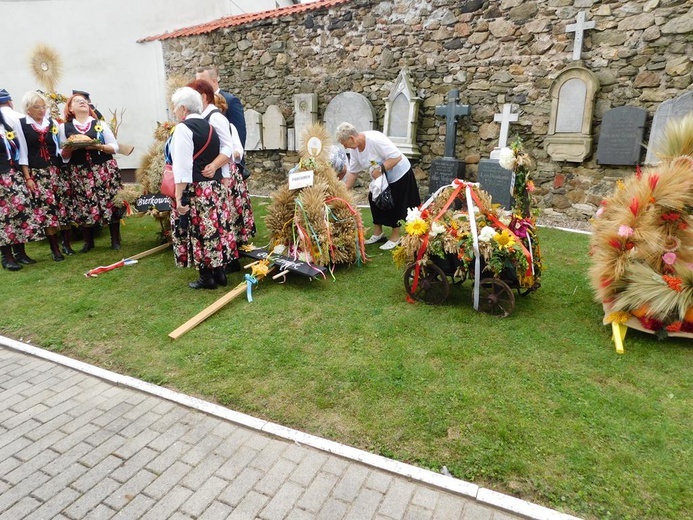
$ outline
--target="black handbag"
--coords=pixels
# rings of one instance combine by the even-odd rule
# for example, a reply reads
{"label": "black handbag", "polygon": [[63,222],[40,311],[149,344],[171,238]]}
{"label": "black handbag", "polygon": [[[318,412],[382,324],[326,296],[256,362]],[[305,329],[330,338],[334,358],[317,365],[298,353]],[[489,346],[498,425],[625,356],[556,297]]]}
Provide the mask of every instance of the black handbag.
{"label": "black handbag", "polygon": [[382,190],[378,197],[373,199],[373,204],[382,210],[389,210],[393,209],[395,205],[394,202],[391,190],[389,185],[383,190]]}

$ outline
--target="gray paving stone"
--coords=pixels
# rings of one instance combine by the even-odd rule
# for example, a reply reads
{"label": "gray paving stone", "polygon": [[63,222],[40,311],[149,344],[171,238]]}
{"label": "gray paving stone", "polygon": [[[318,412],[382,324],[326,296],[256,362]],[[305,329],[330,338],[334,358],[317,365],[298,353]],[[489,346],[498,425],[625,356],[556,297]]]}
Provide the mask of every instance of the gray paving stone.
{"label": "gray paving stone", "polygon": [[28,518],[32,511],[36,510],[42,504],[37,500],[29,496],[25,496],[13,506],[0,514],[0,520],[15,520]]}
{"label": "gray paving stone", "polygon": [[183,477],[192,469],[191,466],[184,464],[181,462],[176,462],[148,486],[142,491],[147,495],[158,501],[162,499],[172,489],[177,486]]}
{"label": "gray paving stone", "polygon": [[257,491],[263,494],[270,496],[277,492],[288,478],[289,475],[293,472],[297,465],[295,463],[285,459],[279,458],[276,462],[264,475],[254,488]]}
{"label": "gray paving stone", "polygon": [[464,520],[492,520],[495,510],[489,507],[478,504],[472,503],[467,503],[464,507],[463,513],[461,518]]}
{"label": "gray paving stone", "polygon": [[[81,404],[80,407],[74,408],[67,413],[67,417],[72,418],[60,428],[61,431],[69,435],[79,430],[88,424],[90,424],[93,419],[99,416],[102,412],[95,408],[91,405],[84,405],[83,409]],[[93,429],[97,427],[92,425]]]}
{"label": "gray paving stone", "polygon": [[185,408],[178,406],[171,409],[163,415],[160,416],[158,420],[151,425],[151,429],[164,433],[168,431],[173,425],[177,424],[183,426],[188,426],[185,422],[185,418],[188,417],[189,413]]}
{"label": "gray paving stone", "polygon": [[[272,439],[271,443],[268,444],[259,452],[255,458],[250,461],[249,465],[263,471],[269,471],[269,470],[281,456],[286,447],[286,443]],[[245,446],[251,446],[255,443],[246,443]]]}
{"label": "gray paving stone", "polygon": [[200,463],[206,459],[219,445],[224,440],[216,435],[207,434],[197,439],[193,440],[186,435],[181,440],[191,445],[191,448],[186,452],[182,458],[183,462],[193,465]]}
{"label": "gray paving stone", "polygon": [[343,502],[333,499],[328,499],[323,507],[319,512],[316,517],[317,520],[341,520],[347,512],[349,506]]}
{"label": "gray paving stone", "polygon": [[[187,430],[187,426],[180,424],[173,424],[167,430],[163,432],[149,444],[149,447],[162,453],[175,443],[187,444],[179,440]],[[150,427],[154,431],[158,431],[154,424]]]}
{"label": "gray paving stone", "polygon": [[[109,432],[109,437],[99,442],[95,446],[92,450],[80,459],[80,462],[86,466],[91,468],[97,465],[107,457],[112,457],[117,458],[113,454],[116,450],[126,442],[126,439],[118,435],[114,435]],[[90,443],[101,437],[98,435],[95,435],[88,439],[84,441]]]}
{"label": "gray paving stone", "polygon": [[395,518],[401,518],[404,514],[406,507],[412,496],[415,488],[413,484],[397,479],[393,483],[386,495],[378,511],[381,514]]}
{"label": "gray paving stone", "polygon": [[13,485],[17,484],[34,473],[42,470],[44,466],[59,457],[58,453],[48,449],[44,449],[33,457],[27,460],[22,460],[22,464],[14,470],[0,475],[0,478]]}
{"label": "gray paving stone", "polygon": [[27,432],[24,436],[36,443],[50,434],[54,437],[59,434],[61,438],[67,435],[59,429],[72,419],[67,415],[63,414],[49,419],[45,417],[35,418],[43,423],[41,425]]}
{"label": "gray paving stone", "polygon": [[246,467],[241,472],[236,479],[233,480],[219,496],[219,500],[235,508],[262,477],[263,473],[259,470],[253,468]]}
{"label": "gray paving stone", "polygon": [[274,493],[270,501],[261,511],[259,517],[265,520],[283,520],[293,509],[295,503],[303,492],[303,487],[291,482],[286,482]]}
{"label": "gray paving stone", "polygon": [[258,452],[243,445],[234,453],[232,457],[225,462],[216,472],[217,475],[230,481],[234,479],[258,454]]}
{"label": "gray paving stone", "polygon": [[116,512],[101,503],[93,509],[88,512],[83,518],[85,520],[108,520],[114,516]]}
{"label": "gray paving stone", "polygon": [[112,472],[111,477],[120,482],[124,482],[141,470],[145,468],[147,464],[157,456],[159,453],[147,447],[145,447],[128,458],[124,460],[120,466]]}
{"label": "gray paving stone", "polygon": [[68,487],[89,470],[85,467],[77,463],[73,463],[47,480],[43,485],[32,492],[32,495],[45,502],[48,501],[62,490]]}
{"label": "gray paving stone", "polygon": [[160,418],[156,415],[151,413],[145,413],[135,419],[127,419],[130,421],[128,425],[123,428],[120,432],[125,438],[133,438],[139,436],[144,431],[155,432],[149,427]]}
{"label": "gray paving stone", "polygon": [[150,484],[158,477],[156,475],[146,470],[141,470],[130,478],[112,493],[104,499],[104,503],[114,510],[119,511],[122,509]]}
{"label": "gray paving stone", "polygon": [[[194,489],[213,475],[222,465],[226,459],[213,453],[196,464],[192,463],[184,456],[181,461],[192,466],[193,468],[185,477],[182,481],[181,484],[191,489]],[[229,482],[225,478],[224,482]]]}
{"label": "gray paving stone", "polygon": [[199,481],[201,485],[193,489],[194,493],[181,507],[181,511],[195,518],[201,515],[217,498],[221,492],[225,489],[228,484],[226,481],[216,477],[212,477],[203,481]]}
{"label": "gray paving stone", "polygon": [[237,506],[228,518],[227,520],[245,520],[257,517],[259,513],[265,506],[268,501],[268,497],[254,491],[250,491]]}
{"label": "gray paving stone", "polygon": [[133,498],[124,508],[117,512],[113,519],[114,520],[128,520],[139,519],[156,504],[154,499],[141,494]]}
{"label": "gray paving stone", "polygon": [[349,465],[347,461],[341,458],[337,457],[329,457],[325,464],[322,466],[322,471],[328,472],[338,476],[341,476]]}
{"label": "gray paving stone", "polygon": [[[37,422],[41,422],[37,417],[43,412],[49,409],[47,405],[41,402],[37,402],[27,407],[22,406],[21,410],[17,408],[19,406],[17,405],[11,409],[15,415],[10,419],[3,421],[3,424],[6,428],[11,429],[28,420],[32,419]],[[18,404],[24,405],[28,401],[24,401]]]}
{"label": "gray paving stone", "polygon": [[321,469],[327,459],[327,455],[310,450],[306,450],[306,454],[299,464],[289,477],[291,480],[307,488]]}
{"label": "gray paving stone", "polygon": [[435,510],[436,504],[440,493],[436,490],[429,488],[419,486],[415,491],[411,501],[412,504],[420,506],[431,511]]}
{"label": "gray paving stone", "polygon": [[349,500],[350,507],[345,516],[345,519],[352,520],[369,520],[373,518],[383,498],[383,494],[376,491],[363,488],[353,499]]}
{"label": "gray paving stone", "polygon": [[59,514],[62,511],[80,497],[80,493],[68,487],[63,487],[55,492],[54,494],[37,509],[33,513],[32,517],[38,519],[54,520]]}
{"label": "gray paving stone", "polygon": [[190,490],[181,486],[175,486],[149,510],[146,514],[142,516],[142,520],[160,520],[170,518],[187,499],[194,493]]}
{"label": "gray paving stone", "polygon": [[114,455],[115,455],[123,459],[128,459],[132,457],[150,443],[159,435],[158,433],[148,429],[144,429],[136,435],[132,437],[128,437],[127,435],[122,435],[128,440],[120,446],[114,451]]}
{"label": "gray paving stone", "polygon": [[103,413],[92,420],[92,424],[100,427],[104,427],[116,419],[121,417],[132,409],[133,405],[129,404],[126,402],[120,402],[110,407]]}
{"label": "gray paving stone", "polygon": [[[55,460],[44,467],[42,470],[52,476],[64,471],[70,467],[76,465],[77,461],[94,448],[82,441],[63,453]],[[87,468],[83,466],[79,465],[86,472]],[[55,445],[52,445],[50,449],[55,450]]]}
{"label": "gray paving stone", "polygon": [[74,431],[58,442],[52,445],[52,448],[62,454],[78,444],[85,442],[88,438],[99,430],[98,426],[91,424],[86,424],[81,428]]}
{"label": "gray paving stone", "polygon": [[[146,468],[155,473],[160,474],[164,472],[173,464],[181,459],[184,454],[188,452],[191,446],[189,444],[177,441],[169,445],[167,448],[151,461],[147,464]],[[156,443],[158,439],[156,439],[148,445],[151,447]]]}
{"label": "gray paving stone", "polygon": [[30,494],[45,483],[50,478],[42,472],[36,472],[30,477],[26,478],[18,484],[10,487],[0,495],[0,511],[2,511],[9,508],[26,496]]}
{"label": "gray paving stone", "polygon": [[[107,478],[101,480],[97,483],[87,492],[83,492],[82,495],[62,512],[67,516],[73,518],[85,518],[90,511],[98,507],[104,499],[120,486],[119,482]],[[114,514],[111,512],[106,518],[110,518]]]}
{"label": "gray paving stone", "polygon": [[199,518],[199,520],[216,520],[225,519],[229,517],[233,510],[234,509],[230,506],[219,501],[215,501],[209,506]]}
{"label": "gray paving stone", "polygon": [[372,489],[381,493],[385,494],[394,480],[390,474],[382,472],[376,471],[369,471],[368,476],[364,484],[365,487]]}
{"label": "gray paving stone", "polygon": [[326,499],[329,495],[332,489],[338,481],[338,476],[331,473],[320,472],[316,477],[300,499],[297,505],[302,508],[315,513],[319,511],[324,505]]}
{"label": "gray paving stone", "polygon": [[429,520],[433,519],[431,510],[417,505],[410,504],[401,520]]}
{"label": "gray paving stone", "polygon": [[352,502],[356,497],[360,491],[365,480],[368,474],[368,469],[363,466],[357,465],[350,465],[343,474],[338,483],[333,490],[332,495],[333,497],[348,503]]}
{"label": "gray paving stone", "polygon": [[110,475],[116,467],[120,465],[122,461],[113,455],[109,455],[79,478],[71,484],[73,488],[84,493],[92,489],[101,482],[101,480]]}

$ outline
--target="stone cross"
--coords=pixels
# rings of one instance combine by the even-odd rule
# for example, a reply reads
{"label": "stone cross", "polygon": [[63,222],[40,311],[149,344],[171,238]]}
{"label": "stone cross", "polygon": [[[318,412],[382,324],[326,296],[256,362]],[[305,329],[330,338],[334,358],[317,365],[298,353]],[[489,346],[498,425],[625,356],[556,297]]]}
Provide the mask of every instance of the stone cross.
{"label": "stone cross", "polygon": [[501,149],[507,146],[507,142],[509,131],[510,122],[517,122],[519,118],[519,113],[511,113],[512,104],[506,102],[503,106],[502,114],[494,114],[494,122],[501,122],[501,126],[498,147],[492,152],[490,157],[493,159],[498,157]]}
{"label": "stone cross", "polygon": [[435,111],[436,115],[446,117],[445,153],[444,157],[448,157],[455,158],[455,147],[457,128],[457,118],[461,116],[467,116],[471,114],[471,107],[468,105],[458,105],[459,93],[459,89],[454,89],[448,92],[448,103],[445,105],[437,106]]}
{"label": "stone cross", "polygon": [[566,33],[575,32],[575,38],[572,59],[575,60],[580,60],[581,56],[584,33],[587,30],[595,28],[595,21],[585,22],[586,15],[586,11],[579,11],[577,18],[577,23],[566,25]]}

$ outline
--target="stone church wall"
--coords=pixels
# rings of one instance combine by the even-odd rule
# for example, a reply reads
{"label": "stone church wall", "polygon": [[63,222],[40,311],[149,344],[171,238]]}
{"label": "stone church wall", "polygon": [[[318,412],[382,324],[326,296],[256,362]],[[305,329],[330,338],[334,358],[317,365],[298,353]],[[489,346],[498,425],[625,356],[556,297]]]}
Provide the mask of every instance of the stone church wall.
{"label": "stone church wall", "polygon": [[[500,124],[492,122],[504,103],[515,103],[520,111],[519,122],[510,126],[510,139],[519,133],[538,164],[534,173],[539,205],[585,219],[593,214],[603,195],[610,192],[616,179],[632,173],[633,167],[602,167],[595,162],[596,152],[581,164],[552,162],[542,145],[548,131],[551,102],[548,89],[558,74],[572,63],[574,33],[566,34],[566,25],[575,23],[578,11],[588,11],[587,18],[596,22],[596,29],[585,32],[581,64],[599,77],[592,129],[595,151],[602,117],[607,110],[624,105],[638,106],[648,111],[648,129],[658,104],[690,90],[693,64],[693,8],[688,0],[595,1],[591,0],[405,0],[383,1],[355,0],[346,4],[219,30],[208,34],[163,40],[166,72],[193,76],[195,67],[213,62],[223,71],[222,87],[241,97],[245,107],[263,113],[269,105],[279,105],[290,128],[293,124],[293,94],[317,93],[320,120],[329,101],[340,92],[354,90],[369,98],[378,116],[377,128],[382,130],[386,99],[401,68],[409,69],[414,88],[422,99],[417,138],[422,156],[414,165],[425,195],[427,184],[426,176],[432,160],[444,155],[445,120],[435,115],[435,106],[445,104],[447,91],[458,88],[461,103],[472,105],[472,116],[459,118],[456,155],[467,162],[467,177],[474,180],[479,159],[486,158],[497,143]],[[248,162],[261,175],[282,175],[298,160],[295,152],[251,151]]]}

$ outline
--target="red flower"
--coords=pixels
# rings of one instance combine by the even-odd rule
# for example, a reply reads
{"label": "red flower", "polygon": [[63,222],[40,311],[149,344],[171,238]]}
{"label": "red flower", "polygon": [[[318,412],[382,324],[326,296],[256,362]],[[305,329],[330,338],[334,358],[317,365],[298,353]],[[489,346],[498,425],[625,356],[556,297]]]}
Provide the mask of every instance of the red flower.
{"label": "red flower", "polygon": [[631,211],[634,216],[638,216],[637,215],[639,208],[639,201],[634,196],[629,207]]}
{"label": "red flower", "polygon": [[651,174],[650,174],[648,181],[649,181],[650,191],[654,191],[658,183],[659,179],[659,174],[655,173]]}
{"label": "red flower", "polygon": [[666,326],[666,330],[670,332],[680,332],[682,328],[683,323],[681,321],[677,321],[670,324]]}
{"label": "red flower", "polygon": [[679,220],[681,215],[677,212],[666,212],[661,215],[662,220],[666,222],[674,222],[678,220]]}
{"label": "red flower", "polygon": [[682,279],[678,277],[667,275],[663,275],[662,278],[667,284],[669,288],[677,292],[682,292]]}

